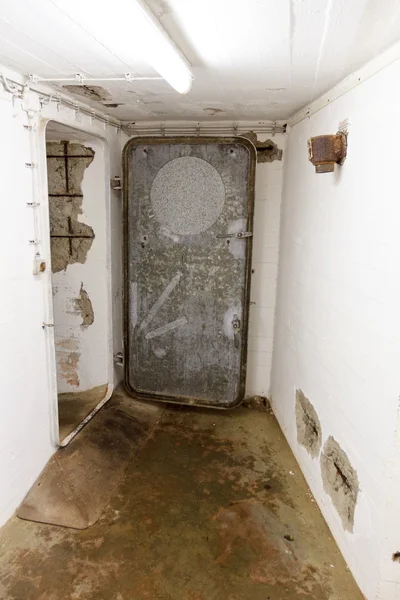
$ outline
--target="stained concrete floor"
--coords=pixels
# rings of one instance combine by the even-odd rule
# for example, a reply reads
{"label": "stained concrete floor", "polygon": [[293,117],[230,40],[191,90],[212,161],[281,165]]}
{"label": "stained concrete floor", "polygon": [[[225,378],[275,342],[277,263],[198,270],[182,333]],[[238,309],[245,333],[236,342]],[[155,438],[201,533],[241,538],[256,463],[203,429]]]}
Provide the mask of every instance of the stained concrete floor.
{"label": "stained concrete floor", "polygon": [[14,518],[0,531],[0,599],[6,600],[234,600],[358,600],[362,598],[333,540],[273,415],[242,408],[229,412],[171,407],[167,407],[144,445],[128,466],[125,476],[99,520],[92,527],[80,531],[25,521]]}
{"label": "stained concrete floor", "polygon": [[60,441],[66,438],[85,418],[97,405],[105,396],[109,385],[105,384],[82,392],[64,393],[58,394],[59,437]]}

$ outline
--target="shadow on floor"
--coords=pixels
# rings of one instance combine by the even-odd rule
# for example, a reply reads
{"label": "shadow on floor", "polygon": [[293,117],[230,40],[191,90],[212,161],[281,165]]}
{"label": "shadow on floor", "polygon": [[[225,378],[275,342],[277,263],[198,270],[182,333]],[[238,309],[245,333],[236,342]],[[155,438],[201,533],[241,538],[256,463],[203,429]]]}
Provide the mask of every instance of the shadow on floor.
{"label": "shadow on floor", "polygon": [[92,527],[80,531],[25,521],[14,518],[0,531],[0,599],[12,600],[163,600],[362,600],[361,596],[336,546],[273,415],[240,408],[228,412],[172,407],[167,407],[143,447],[129,462],[125,475],[100,518]]}

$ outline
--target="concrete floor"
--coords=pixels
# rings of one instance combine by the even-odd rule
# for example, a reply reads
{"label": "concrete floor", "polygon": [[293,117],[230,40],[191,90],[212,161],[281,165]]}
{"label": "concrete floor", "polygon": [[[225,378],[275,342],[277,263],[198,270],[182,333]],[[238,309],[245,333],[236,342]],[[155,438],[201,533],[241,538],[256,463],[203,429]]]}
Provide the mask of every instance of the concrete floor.
{"label": "concrete floor", "polygon": [[67,437],[85,418],[97,405],[105,396],[109,385],[98,386],[89,390],[81,392],[65,393],[58,394],[59,437],[60,441]]}
{"label": "concrete floor", "polygon": [[362,600],[361,595],[336,546],[273,415],[244,408],[228,412],[172,407],[167,407],[147,441],[128,466],[125,476],[99,520],[91,527],[81,531],[19,520],[16,516],[0,532],[0,599],[6,600],[223,600]]}

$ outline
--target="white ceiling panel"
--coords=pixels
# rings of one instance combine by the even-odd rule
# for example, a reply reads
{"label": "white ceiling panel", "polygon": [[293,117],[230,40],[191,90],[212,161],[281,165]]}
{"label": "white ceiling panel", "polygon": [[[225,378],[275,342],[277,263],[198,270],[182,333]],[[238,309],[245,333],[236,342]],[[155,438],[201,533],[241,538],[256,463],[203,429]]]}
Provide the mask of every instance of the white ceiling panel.
{"label": "white ceiling panel", "polygon": [[[400,2],[396,0],[147,0],[148,5],[191,64],[194,77],[192,90],[186,95],[179,95],[165,81],[115,82],[90,82],[78,90],[80,99],[122,120],[194,119],[198,120],[223,119],[285,119],[400,38]],[[73,10],[61,0],[0,0],[0,62],[26,74],[33,73],[42,77],[73,77],[76,72],[93,77],[121,77],[126,71],[138,76],[157,76],[146,59],[146,47],[136,42],[134,23],[124,22],[124,15],[113,12],[112,2],[108,6],[107,22],[112,31],[120,31],[111,44],[102,44],[95,1],[84,0]],[[126,52],[126,44],[118,43],[129,36],[132,51]],[[100,98],[91,90],[93,86],[101,86]]]}

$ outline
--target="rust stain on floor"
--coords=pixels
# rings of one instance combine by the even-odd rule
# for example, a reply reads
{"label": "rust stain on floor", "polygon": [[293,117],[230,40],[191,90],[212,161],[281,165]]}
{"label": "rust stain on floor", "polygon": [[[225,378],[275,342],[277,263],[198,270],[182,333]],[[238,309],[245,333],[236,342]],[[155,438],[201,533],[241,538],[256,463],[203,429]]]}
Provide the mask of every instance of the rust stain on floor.
{"label": "rust stain on floor", "polygon": [[164,600],[361,600],[362,596],[354,583],[273,416],[241,408],[228,412],[172,407],[168,407],[144,447],[129,465],[124,478],[98,522],[89,529],[78,531],[13,519],[0,531],[0,599],[7,600]]}

